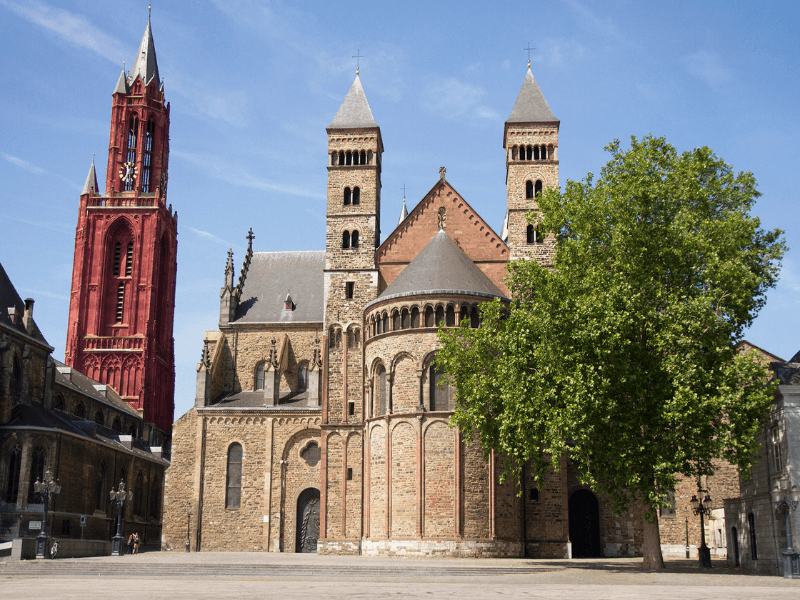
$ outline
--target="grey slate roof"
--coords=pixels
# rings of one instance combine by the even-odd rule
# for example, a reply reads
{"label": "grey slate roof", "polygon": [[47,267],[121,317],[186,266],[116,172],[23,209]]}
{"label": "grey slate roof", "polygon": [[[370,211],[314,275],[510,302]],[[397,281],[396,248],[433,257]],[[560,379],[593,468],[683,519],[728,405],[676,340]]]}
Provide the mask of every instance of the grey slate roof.
{"label": "grey slate roof", "polygon": [[124,68],[121,73],[112,95],[119,93],[123,94],[127,94],[127,85],[126,76]]}
{"label": "grey slate roof", "polygon": [[295,410],[321,410],[321,407],[316,404],[317,400],[314,400],[314,404],[309,404],[308,392],[280,392],[277,405],[266,405],[263,389],[258,391],[243,391],[218,397],[213,404],[206,408],[211,410],[230,409],[242,409]]}
{"label": "grey slate roof", "polygon": [[504,298],[501,292],[491,281],[454,242],[444,230],[440,230],[426,246],[404,269],[379,297],[368,305],[394,297],[422,294],[462,293]]}
{"label": "grey slate roof", "polygon": [[[323,302],[325,251],[290,251],[288,252],[254,252],[245,280],[234,323],[319,322],[324,321]],[[293,304],[293,310],[285,310],[284,302],[288,293],[291,297]]]}
{"label": "grey slate roof", "polygon": [[94,190],[94,192],[99,194],[99,188],[96,173],[95,166],[93,160],[83,188],[80,195],[89,194]]}
{"label": "grey slate roof", "polygon": [[328,128],[331,129],[345,129],[379,127],[375,121],[360,81],[357,75],[346,97]]}
{"label": "grey slate roof", "polygon": [[[61,372],[57,367],[55,375],[55,383],[69,389],[77,390],[84,394],[96,400],[111,406],[123,412],[135,417],[139,416],[137,411],[124,400],[109,386],[105,395],[93,386],[101,384],[72,368],[71,376]],[[55,366],[64,369],[67,365],[57,360],[53,359]]]}
{"label": "grey slate roof", "polygon": [[528,123],[551,122],[558,123],[559,121],[553,114],[544,96],[534,78],[530,69],[528,69],[525,79],[511,114],[505,123]]}
{"label": "grey slate roof", "polygon": [[771,365],[775,373],[778,380],[781,385],[800,385],[800,351],[788,361],[783,363],[779,362],[772,362]]}
{"label": "grey slate roof", "polygon": [[158,87],[162,86],[159,75],[153,38],[151,30],[151,25],[149,19],[135,60],[128,76],[128,83],[132,84],[135,80],[137,76],[141,76],[145,85],[148,85],[152,79],[155,79]]}
{"label": "grey slate roof", "polygon": [[[10,280],[1,263],[0,264],[0,322],[24,334],[27,333],[22,318],[24,314],[24,303]],[[47,342],[36,325],[34,319],[33,337],[40,340],[45,343]],[[15,324],[8,313],[9,307],[15,307],[17,316]]]}

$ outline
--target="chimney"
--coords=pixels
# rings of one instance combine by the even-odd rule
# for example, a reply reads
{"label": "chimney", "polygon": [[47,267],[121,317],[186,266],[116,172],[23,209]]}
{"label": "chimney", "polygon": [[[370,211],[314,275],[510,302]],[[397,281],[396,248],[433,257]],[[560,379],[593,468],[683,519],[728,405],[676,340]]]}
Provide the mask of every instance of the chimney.
{"label": "chimney", "polygon": [[34,326],[33,317],[32,319],[34,300],[31,298],[27,298],[25,301],[25,307],[23,321],[26,331],[28,335],[33,335]]}

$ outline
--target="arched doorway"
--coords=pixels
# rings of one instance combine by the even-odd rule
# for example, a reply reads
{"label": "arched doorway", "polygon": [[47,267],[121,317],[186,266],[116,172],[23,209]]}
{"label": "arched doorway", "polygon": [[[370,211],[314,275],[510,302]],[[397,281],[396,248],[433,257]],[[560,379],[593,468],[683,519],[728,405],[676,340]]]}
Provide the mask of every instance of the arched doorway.
{"label": "arched doorway", "polygon": [[738,532],[736,527],[731,527],[731,535],[733,546],[733,557],[734,567],[740,567],[740,552],[739,547]]}
{"label": "arched doorway", "polygon": [[316,553],[320,527],[320,491],[314,488],[308,488],[301,493],[298,499],[297,519],[296,552],[301,553]]}
{"label": "arched doorway", "polygon": [[599,508],[597,498],[591,491],[582,489],[575,492],[570,497],[568,505],[569,517],[569,535],[572,546],[572,557],[577,558],[587,558],[600,557]]}

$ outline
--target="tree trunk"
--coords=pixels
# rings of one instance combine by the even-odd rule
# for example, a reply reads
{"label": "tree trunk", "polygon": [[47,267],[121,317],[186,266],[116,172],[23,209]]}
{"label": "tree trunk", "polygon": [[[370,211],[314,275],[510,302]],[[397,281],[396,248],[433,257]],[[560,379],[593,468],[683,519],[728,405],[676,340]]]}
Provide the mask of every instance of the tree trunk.
{"label": "tree trunk", "polygon": [[644,518],[642,553],[643,551],[643,569],[647,570],[664,569],[665,567],[660,545],[660,534],[658,522],[658,516],[653,509],[649,508],[651,518],[651,522]]}

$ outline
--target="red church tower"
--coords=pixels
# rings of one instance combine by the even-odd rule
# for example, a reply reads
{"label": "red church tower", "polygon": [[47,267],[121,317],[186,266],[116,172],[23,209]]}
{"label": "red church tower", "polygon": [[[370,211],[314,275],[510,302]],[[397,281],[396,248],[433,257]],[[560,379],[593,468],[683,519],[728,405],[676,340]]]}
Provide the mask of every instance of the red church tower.
{"label": "red church tower", "polygon": [[143,415],[144,419],[166,433],[171,432],[174,410],[174,359],[173,320],[176,279],[177,215],[166,202],[169,143],[169,105],[164,98],[164,87],[159,75],[149,19],[137,56],[129,73],[122,72],[113,94],[105,195],[99,191],[93,162],[80,198],[75,248],[65,364],[111,387]]}

